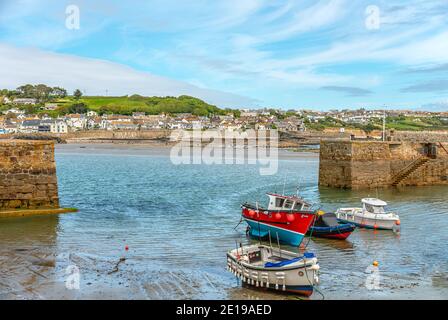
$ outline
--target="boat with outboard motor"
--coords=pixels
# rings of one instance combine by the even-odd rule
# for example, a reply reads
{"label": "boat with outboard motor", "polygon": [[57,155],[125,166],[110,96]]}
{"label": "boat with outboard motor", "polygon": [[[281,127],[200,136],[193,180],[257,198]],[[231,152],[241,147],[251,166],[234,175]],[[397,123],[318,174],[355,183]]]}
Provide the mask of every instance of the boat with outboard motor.
{"label": "boat with outboard motor", "polygon": [[280,241],[295,246],[299,246],[312,223],[318,210],[313,210],[311,205],[299,196],[288,196],[271,193],[267,193],[269,199],[268,208],[259,207],[258,203],[254,204],[244,203],[242,206],[242,219],[248,223],[248,231],[251,236],[258,238],[264,238],[269,235],[277,236]]}
{"label": "boat with outboard motor", "polygon": [[399,217],[395,212],[387,211],[387,203],[386,202],[376,198],[364,198],[362,201],[362,208],[340,208],[335,213],[338,220],[342,222],[354,224],[359,227],[372,229],[395,230],[399,229],[400,223]]}
{"label": "boat with outboard motor", "polygon": [[337,220],[336,214],[330,212],[326,213],[319,211],[313,223],[310,227],[307,234],[314,237],[319,237],[326,238],[343,240],[347,239],[356,228],[355,224],[349,223],[344,223]]}
{"label": "boat with outboard motor", "polygon": [[319,282],[318,272],[319,270],[318,260],[313,253],[306,253],[302,255],[270,246],[258,244],[254,245],[241,246],[227,252],[227,269],[237,277],[242,280],[242,282],[255,287],[294,293],[309,296],[313,293],[314,286]]}

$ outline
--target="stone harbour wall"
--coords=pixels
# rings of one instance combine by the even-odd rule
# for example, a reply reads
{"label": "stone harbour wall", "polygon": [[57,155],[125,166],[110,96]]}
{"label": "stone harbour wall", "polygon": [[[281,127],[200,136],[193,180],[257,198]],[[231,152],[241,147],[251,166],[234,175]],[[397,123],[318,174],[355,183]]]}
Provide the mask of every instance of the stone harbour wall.
{"label": "stone harbour wall", "polygon": [[[320,186],[354,189],[384,187],[391,186],[399,174],[403,172],[417,160],[425,157],[425,142],[395,142],[335,140],[322,140],[320,146],[319,182]],[[448,143],[437,144],[437,156],[430,159],[425,163],[417,168],[400,181],[399,185],[412,185],[416,186],[440,184],[448,184]]]}
{"label": "stone harbour wall", "polygon": [[59,208],[58,188],[54,155],[54,141],[12,140],[0,140],[0,210],[25,209]]}

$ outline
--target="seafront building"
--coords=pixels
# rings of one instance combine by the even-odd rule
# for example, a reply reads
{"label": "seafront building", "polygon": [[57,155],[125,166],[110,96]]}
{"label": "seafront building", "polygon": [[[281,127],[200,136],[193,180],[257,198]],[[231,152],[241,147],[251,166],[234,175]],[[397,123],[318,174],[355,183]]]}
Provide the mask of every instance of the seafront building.
{"label": "seafront building", "polygon": [[[43,113],[36,115],[26,114],[26,107],[36,102],[32,99],[23,98],[9,101],[10,108],[2,112],[0,116],[0,134],[8,134],[21,133],[25,134],[44,133],[64,134],[72,132],[94,130],[120,131],[169,130],[214,129],[232,131],[242,131],[250,129],[263,130],[277,129],[286,132],[306,132],[308,126],[334,124],[339,132],[344,133],[344,125],[355,126],[381,122],[384,117],[410,117],[414,123],[418,123],[429,117],[437,117],[448,124],[448,112],[437,112],[402,110],[370,110],[366,109],[350,110],[331,110],[327,111],[299,110],[262,109],[256,110],[244,109],[240,110],[240,114],[237,118],[232,112],[222,115],[197,116],[190,113],[180,113],[172,115],[165,114],[149,115],[143,112],[133,112],[132,115],[112,114],[99,115],[96,111],[90,110],[83,114],[67,114],[54,119]],[[56,109],[55,103],[46,103],[40,110],[50,112]]]}

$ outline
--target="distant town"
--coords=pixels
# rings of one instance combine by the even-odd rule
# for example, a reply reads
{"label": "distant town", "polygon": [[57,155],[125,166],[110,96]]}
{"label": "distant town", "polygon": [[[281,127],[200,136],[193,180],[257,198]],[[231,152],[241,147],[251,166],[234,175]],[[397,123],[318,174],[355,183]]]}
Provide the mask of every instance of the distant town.
{"label": "distant town", "polygon": [[285,110],[278,108],[248,109],[221,109],[191,96],[169,97],[146,97],[138,95],[119,97],[99,96],[101,97],[84,96],[80,90],[75,90],[72,95],[68,95],[66,89],[38,84],[40,85],[25,85],[13,90],[4,89],[0,91],[0,134],[17,134],[46,133],[63,134],[71,132],[90,130],[129,130],[182,129],[187,130],[196,129],[243,130],[251,129],[264,130],[277,129],[281,131],[304,131],[311,130],[322,131],[328,129],[343,131],[347,128],[358,129],[368,132],[382,129],[383,121],[388,129],[417,131],[418,130],[448,130],[448,112],[438,112],[407,110],[370,110],[372,109],[316,111],[298,108],[294,110]]}

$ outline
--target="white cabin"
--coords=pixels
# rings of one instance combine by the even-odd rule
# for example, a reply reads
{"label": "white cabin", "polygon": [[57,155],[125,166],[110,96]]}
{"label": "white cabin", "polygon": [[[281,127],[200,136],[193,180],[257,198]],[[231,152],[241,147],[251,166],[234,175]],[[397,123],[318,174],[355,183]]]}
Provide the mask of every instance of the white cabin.
{"label": "white cabin", "polygon": [[377,214],[383,214],[387,213],[386,210],[387,203],[386,202],[376,198],[363,198],[362,201],[363,207],[363,211],[366,211],[370,213]]}
{"label": "white cabin", "polygon": [[269,198],[268,210],[289,211],[287,210],[302,211],[311,211],[312,205],[308,203],[303,199],[296,196],[290,197],[292,196],[287,196],[275,194],[268,193],[267,195]]}

